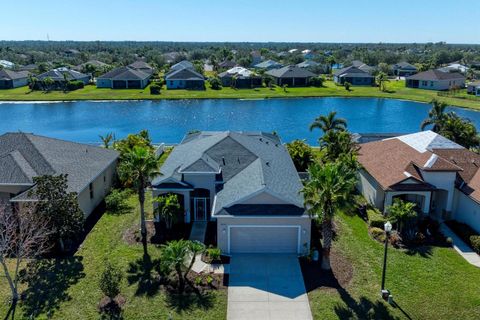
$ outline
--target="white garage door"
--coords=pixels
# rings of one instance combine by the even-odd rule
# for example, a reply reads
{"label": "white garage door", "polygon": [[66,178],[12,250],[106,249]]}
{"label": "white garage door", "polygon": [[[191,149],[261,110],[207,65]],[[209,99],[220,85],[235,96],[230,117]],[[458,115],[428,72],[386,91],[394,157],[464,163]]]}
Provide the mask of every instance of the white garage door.
{"label": "white garage door", "polygon": [[238,226],[230,226],[230,253],[298,253],[298,234],[299,226],[294,226],[277,227],[275,226],[264,227],[250,226],[246,227]]}

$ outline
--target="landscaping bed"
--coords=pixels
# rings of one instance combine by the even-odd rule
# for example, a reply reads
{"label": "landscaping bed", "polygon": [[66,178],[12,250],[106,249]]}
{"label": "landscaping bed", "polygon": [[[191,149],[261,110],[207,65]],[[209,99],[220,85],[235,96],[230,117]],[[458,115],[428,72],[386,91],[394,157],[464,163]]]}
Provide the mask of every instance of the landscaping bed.
{"label": "landscaping bed", "polygon": [[[188,239],[190,234],[191,228],[192,227],[191,223],[178,223],[173,225],[171,229],[166,229],[165,223],[161,222],[148,221],[146,222],[147,234],[147,242],[154,244],[163,244],[171,240]],[[128,244],[132,245],[141,243],[142,240],[139,223],[129,228],[124,232],[123,237],[124,241]]]}
{"label": "landscaping bed", "polygon": [[450,220],[445,222],[446,225],[458,236],[478,254],[480,254],[480,234],[473,229],[469,226],[463,223],[454,220]]}

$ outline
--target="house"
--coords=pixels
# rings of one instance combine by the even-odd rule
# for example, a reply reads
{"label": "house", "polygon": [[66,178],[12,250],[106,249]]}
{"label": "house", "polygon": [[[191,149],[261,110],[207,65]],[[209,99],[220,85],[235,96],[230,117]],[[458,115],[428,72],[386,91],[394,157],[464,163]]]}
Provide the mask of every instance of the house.
{"label": "house", "polygon": [[144,61],[138,60],[140,61],[133,62],[133,63],[128,65],[129,68],[134,70],[141,71],[148,74],[152,75],[154,72],[154,68],[150,65]]}
{"label": "house", "polygon": [[416,203],[416,209],[423,215],[428,215],[437,219],[454,219],[467,224],[480,233],[480,155],[470,151],[455,143],[431,131],[425,131],[362,144],[361,143],[358,159],[363,168],[359,174],[358,189],[371,204],[384,211],[392,204],[394,199],[399,199]]}
{"label": "house", "polygon": [[464,88],[466,79],[462,74],[456,73],[445,72],[438,70],[429,70],[427,71],[418,73],[412,76],[406,78],[406,87],[423,89],[434,90],[448,90],[454,88]]}
{"label": "house", "polygon": [[320,65],[320,63],[310,60],[306,60],[302,62],[297,64],[296,66],[300,68],[309,68],[316,67]]}
{"label": "house", "polygon": [[473,94],[477,96],[480,96],[480,81],[476,81],[469,83],[467,86],[467,93],[469,94]]}
{"label": "house", "polygon": [[201,74],[197,72],[192,68],[184,68],[182,69],[176,69],[172,70],[165,76],[165,80],[167,89],[184,89],[205,90],[205,77]]}
{"label": "house", "polygon": [[175,64],[172,66],[171,67],[169,72],[170,72],[183,69],[194,69],[194,65],[190,61],[184,60],[180,62]]}
{"label": "house", "polygon": [[6,69],[0,69],[0,89],[10,89],[28,85],[28,80],[30,73],[27,71],[14,71]]}
{"label": "house", "polygon": [[303,50],[302,51],[302,55],[305,59],[309,60],[314,58],[315,56],[315,55],[311,50],[307,49]]}
{"label": "house", "polygon": [[108,72],[102,75],[97,78],[96,83],[97,88],[127,89],[141,89],[145,88],[148,84],[152,74],[140,70],[136,70],[129,67],[119,67]]}
{"label": "house", "polygon": [[117,159],[119,155],[117,151],[106,149],[99,147],[71,142],[30,134],[17,132],[19,133],[6,133],[0,136],[0,199],[15,202],[31,201],[30,191],[34,186],[33,178],[37,176],[67,174],[68,186],[67,192],[77,192],[79,205],[86,217],[99,205],[111,188],[115,175]]}
{"label": "house", "polygon": [[183,214],[180,218],[187,223],[192,222],[216,221],[217,229],[217,244],[224,254],[243,253],[290,253],[301,254],[309,251],[310,241],[311,218],[305,211],[301,192],[302,184],[288,152],[276,135],[260,132],[200,132],[187,135],[179,145],[175,147],[161,168],[162,175],[152,180],[153,197],[163,194],[177,194],[181,202]]}
{"label": "house", "polygon": [[218,66],[219,68],[224,69],[230,69],[235,67],[236,66],[237,66],[236,62],[229,60],[225,60],[218,64]]}
{"label": "house", "polygon": [[289,87],[308,86],[311,78],[315,77],[317,75],[304,68],[300,68],[296,66],[287,66],[282,68],[270,70],[265,73],[271,76],[275,79],[276,84],[279,86],[288,85]]}
{"label": "house", "polygon": [[375,70],[375,68],[366,64],[359,60],[353,60],[351,66],[352,66],[368,73],[372,75]]}
{"label": "house", "polygon": [[446,66],[438,69],[439,70],[445,72],[457,72],[459,73],[466,74],[469,69],[470,68],[466,66],[458,63],[451,63]]}
{"label": "house", "polygon": [[268,60],[264,61],[255,65],[254,64],[254,68],[268,70],[279,68],[282,68],[283,66],[283,65],[275,61],[271,60]]}
{"label": "house", "polygon": [[74,70],[70,69],[66,67],[62,67],[60,68],[56,68],[41,74],[37,76],[38,80],[42,81],[47,78],[51,78],[54,82],[53,87],[59,89],[63,89],[65,81],[80,81],[84,83],[84,85],[88,84],[90,80],[90,76]]}
{"label": "house", "polygon": [[96,68],[96,69],[100,70],[109,66],[109,65],[103,62],[96,60],[90,60],[86,62],[78,65],[72,68],[73,69],[80,72],[84,72],[83,71],[87,65],[90,65]]}
{"label": "house", "polygon": [[254,66],[262,62],[263,58],[260,52],[258,51],[252,51],[250,55],[252,61],[251,66]]}
{"label": "house", "polygon": [[0,66],[7,69],[12,69],[16,66],[15,65],[13,62],[6,60],[0,60]]}
{"label": "house", "polygon": [[347,82],[352,85],[365,86],[371,86],[375,85],[375,79],[372,75],[365,71],[353,66],[348,67],[344,68],[334,71],[334,81],[336,84],[343,85]]}
{"label": "house", "polygon": [[17,70],[18,71],[27,71],[33,73],[37,70],[38,66],[37,64],[27,64],[29,65],[19,66]]}
{"label": "house", "polygon": [[407,77],[415,74],[418,72],[417,68],[413,65],[407,62],[401,62],[394,64],[392,68],[393,72],[394,75],[400,77]]}
{"label": "house", "polygon": [[242,67],[234,67],[224,72],[219,74],[219,77],[222,83],[222,86],[227,87],[232,86],[236,88],[249,88],[258,87],[262,86],[262,77],[247,69]]}

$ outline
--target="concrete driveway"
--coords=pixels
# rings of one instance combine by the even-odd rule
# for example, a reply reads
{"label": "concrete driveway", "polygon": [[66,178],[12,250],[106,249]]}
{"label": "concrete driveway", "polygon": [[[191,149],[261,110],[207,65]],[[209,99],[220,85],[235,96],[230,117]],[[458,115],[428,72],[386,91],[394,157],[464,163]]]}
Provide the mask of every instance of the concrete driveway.
{"label": "concrete driveway", "polygon": [[246,319],[250,320],[263,319],[270,319],[285,320],[289,319],[308,320],[312,319],[310,308],[297,255],[271,254],[236,254],[231,257],[228,293],[227,319],[231,320]]}

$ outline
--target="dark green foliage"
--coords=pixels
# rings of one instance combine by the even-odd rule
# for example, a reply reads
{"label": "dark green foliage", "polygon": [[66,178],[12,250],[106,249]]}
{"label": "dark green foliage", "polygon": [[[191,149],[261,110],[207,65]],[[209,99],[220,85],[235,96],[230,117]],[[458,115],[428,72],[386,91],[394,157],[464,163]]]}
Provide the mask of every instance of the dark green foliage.
{"label": "dark green foliage", "polygon": [[325,80],[325,78],[321,76],[317,76],[319,77],[314,77],[310,79],[310,85],[316,87],[322,87]]}
{"label": "dark green foliage", "polygon": [[113,189],[105,198],[106,209],[110,212],[113,213],[119,213],[129,208],[127,201],[127,200],[131,193],[132,192],[128,189],[120,190],[122,189]]}
{"label": "dark green foliage", "polygon": [[314,159],[314,155],[311,147],[303,140],[294,140],[286,145],[289,153],[298,172],[305,172],[308,168],[308,166],[312,163]]}
{"label": "dark green foliage", "polygon": [[81,81],[68,81],[66,87],[68,91],[71,91],[79,89],[84,88],[84,83]]}
{"label": "dark green foliage", "polygon": [[157,95],[161,93],[162,84],[161,86],[161,84],[153,83],[150,86],[150,94],[155,95]]}
{"label": "dark green foliage", "polygon": [[57,176],[40,176],[34,178],[35,188],[30,192],[30,196],[43,201],[35,202],[35,210],[36,214],[42,215],[49,221],[49,225],[52,231],[51,240],[59,244],[62,251],[70,248],[83,230],[84,216],[83,212],[80,210],[77,199],[77,194],[73,192],[67,192],[67,175],[62,174]]}
{"label": "dark green foliage", "polygon": [[383,230],[384,229],[384,225],[386,221],[386,219],[382,213],[376,209],[368,209],[367,212],[369,225],[373,228],[379,228]]}
{"label": "dark green foliage", "polygon": [[164,220],[168,229],[171,229],[173,224],[177,222],[179,216],[182,212],[182,209],[176,194],[168,194],[166,195],[162,195],[157,197],[153,201],[157,203],[156,213]]}
{"label": "dark green foliage", "polygon": [[211,261],[216,261],[220,260],[221,252],[222,251],[218,248],[210,247],[206,249],[206,255],[210,260]]}
{"label": "dark green foliage", "polygon": [[480,236],[480,234],[468,225],[454,220],[450,220],[445,222],[452,231],[458,236],[468,245],[472,247],[472,249],[476,250],[473,243],[472,244],[472,239],[474,240],[476,245],[478,245]]}
{"label": "dark green foliage", "polygon": [[347,91],[350,91],[351,85],[351,83],[347,82],[346,83],[345,81],[344,86]]}
{"label": "dark green foliage", "polygon": [[103,294],[113,300],[120,292],[120,287],[123,276],[123,274],[121,270],[113,265],[109,262],[105,262],[105,268],[100,277],[99,284],[101,290]]}
{"label": "dark green foliage", "polygon": [[474,236],[470,236],[470,243],[473,250],[479,254],[480,254],[480,235],[472,235]]}
{"label": "dark green foliage", "polygon": [[216,90],[220,90],[222,88],[222,84],[220,79],[218,77],[214,77],[209,79],[209,82],[211,89]]}

